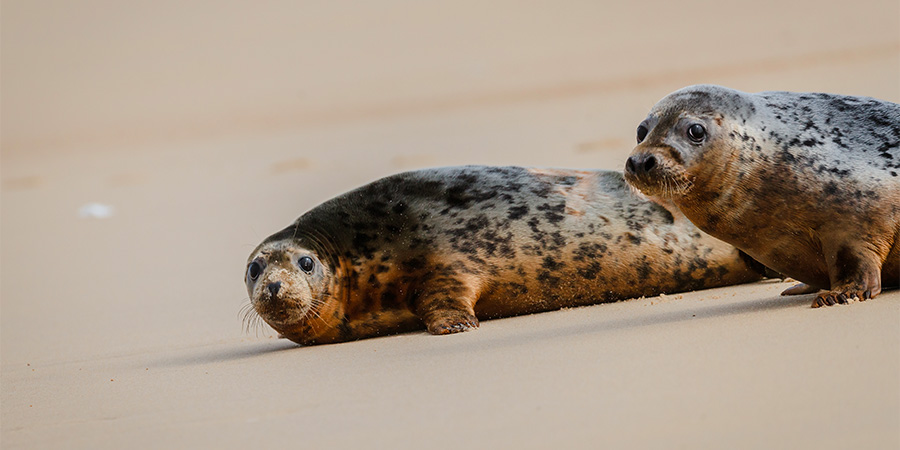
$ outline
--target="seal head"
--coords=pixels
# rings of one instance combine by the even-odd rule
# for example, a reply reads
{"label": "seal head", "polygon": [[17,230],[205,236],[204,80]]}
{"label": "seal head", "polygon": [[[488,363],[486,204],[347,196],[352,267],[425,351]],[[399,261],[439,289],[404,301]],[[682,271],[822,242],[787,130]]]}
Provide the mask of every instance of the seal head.
{"label": "seal head", "polygon": [[738,91],[712,86],[697,86],[678,91],[666,97],[655,106],[652,113],[637,127],[637,138],[638,148],[626,163],[625,177],[628,182],[648,195],[672,198],[688,193],[694,186],[695,181],[710,178],[736,176],[740,169],[732,160],[734,152],[720,152],[715,149],[729,144],[731,130],[728,125],[736,120],[745,123],[755,114],[756,107]]}
{"label": "seal head", "polygon": [[339,300],[334,298],[335,269],[332,262],[319,256],[320,252],[313,249],[319,246],[301,237],[264,242],[254,251],[247,263],[245,281],[253,308],[264,320],[289,339],[306,343],[320,335],[316,330],[328,331],[336,327],[328,313],[338,306]]}

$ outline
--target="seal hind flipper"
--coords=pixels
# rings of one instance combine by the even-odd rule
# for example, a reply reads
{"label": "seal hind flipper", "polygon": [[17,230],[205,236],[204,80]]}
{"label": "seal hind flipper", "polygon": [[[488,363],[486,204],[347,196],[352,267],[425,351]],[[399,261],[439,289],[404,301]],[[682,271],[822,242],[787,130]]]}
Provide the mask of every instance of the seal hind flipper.
{"label": "seal hind flipper", "polygon": [[815,293],[821,289],[809,285],[804,283],[799,283],[785,290],[781,294],[782,296],[799,295]]}

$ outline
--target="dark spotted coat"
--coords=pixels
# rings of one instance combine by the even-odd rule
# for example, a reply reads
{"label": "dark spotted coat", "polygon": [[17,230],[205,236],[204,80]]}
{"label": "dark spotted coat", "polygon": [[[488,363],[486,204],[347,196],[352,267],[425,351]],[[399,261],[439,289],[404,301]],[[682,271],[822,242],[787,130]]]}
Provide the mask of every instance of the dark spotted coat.
{"label": "dark spotted coat", "polygon": [[[646,193],[670,198],[701,229],[740,248],[765,265],[810,285],[812,290],[831,289],[817,297],[815,305],[842,303],[853,297],[864,299],[877,295],[883,287],[896,287],[900,282],[900,105],[871,98],[817,93],[768,92],[749,94],[716,86],[694,86],[677,91],[658,102],[642,125],[647,131],[646,138],[635,148],[626,175],[629,181]],[[704,126],[706,135],[699,143],[692,140],[687,131],[695,123]]]}
{"label": "dark spotted coat", "polygon": [[[674,209],[665,208],[630,189],[619,172],[531,169],[516,167],[466,166],[415,171],[389,176],[328,201],[301,216],[295,223],[265,240],[249,258],[266,267],[256,281],[246,280],[255,310],[280,333],[299,343],[334,342],[425,327],[435,333],[454,332],[477,326],[477,320],[759,280],[759,267],[732,247],[703,234]],[[315,258],[315,269],[308,274],[299,269],[297,261],[304,256]],[[282,282],[273,296],[269,284]]]}

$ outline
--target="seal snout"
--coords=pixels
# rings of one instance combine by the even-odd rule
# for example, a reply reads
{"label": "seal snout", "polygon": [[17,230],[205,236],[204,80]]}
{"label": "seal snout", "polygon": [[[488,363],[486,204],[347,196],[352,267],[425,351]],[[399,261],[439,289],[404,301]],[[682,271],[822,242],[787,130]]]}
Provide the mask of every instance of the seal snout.
{"label": "seal snout", "polygon": [[661,161],[655,154],[645,151],[637,150],[627,159],[625,167],[625,178],[628,183],[642,191],[646,194],[649,194],[648,190],[652,190],[658,183],[658,178],[662,169]]}
{"label": "seal snout", "polygon": [[671,148],[663,147],[646,148],[639,145],[627,160],[625,166],[624,179],[631,185],[647,195],[660,196],[667,198],[686,194],[693,185],[680,160]]}
{"label": "seal snout", "polygon": [[657,159],[653,154],[647,153],[640,153],[630,156],[626,163],[626,171],[630,174],[636,176],[645,176],[657,166]]}
{"label": "seal snout", "polygon": [[273,297],[277,295],[282,285],[282,281],[275,281],[277,282],[272,282],[267,285],[267,288],[271,296]]}

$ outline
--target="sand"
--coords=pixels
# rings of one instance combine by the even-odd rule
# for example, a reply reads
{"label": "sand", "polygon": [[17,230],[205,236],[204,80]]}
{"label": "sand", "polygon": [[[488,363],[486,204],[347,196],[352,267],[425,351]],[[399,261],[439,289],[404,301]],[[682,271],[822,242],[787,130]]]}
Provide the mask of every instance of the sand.
{"label": "sand", "polygon": [[420,167],[465,164],[502,164],[620,169],[634,142],[634,128],[658,98],[684,85],[710,82],[746,90],[826,91],[900,100],[900,5],[894,1],[841,3],[754,2],[753,7],[681,2],[636,5],[455,3],[440,8],[396,1],[347,9],[329,4],[245,6],[212,2],[130,3],[4,2],[2,21],[2,190],[0,216],[0,444],[4,448],[117,448],[290,446],[304,448],[598,448],[900,448],[900,291],[887,291],[872,302],[811,310],[812,296],[779,297],[789,283],[773,281],[483,322],[479,331],[438,337],[421,332],[328,346],[298,347],[265,328],[244,331],[237,311],[248,301],[242,278],[246,257],[259,241],[325,199],[387,174]]}

